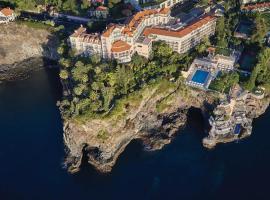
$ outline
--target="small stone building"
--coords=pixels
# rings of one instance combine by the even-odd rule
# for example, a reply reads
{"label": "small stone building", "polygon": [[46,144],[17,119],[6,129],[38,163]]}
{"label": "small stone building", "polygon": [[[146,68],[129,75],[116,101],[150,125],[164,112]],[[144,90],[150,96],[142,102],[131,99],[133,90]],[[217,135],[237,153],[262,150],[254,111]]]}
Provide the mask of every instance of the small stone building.
{"label": "small stone building", "polygon": [[6,7],[8,8],[4,8],[0,10],[0,24],[4,23],[8,23],[15,20],[16,17],[15,14],[14,10],[10,9],[12,8]]}

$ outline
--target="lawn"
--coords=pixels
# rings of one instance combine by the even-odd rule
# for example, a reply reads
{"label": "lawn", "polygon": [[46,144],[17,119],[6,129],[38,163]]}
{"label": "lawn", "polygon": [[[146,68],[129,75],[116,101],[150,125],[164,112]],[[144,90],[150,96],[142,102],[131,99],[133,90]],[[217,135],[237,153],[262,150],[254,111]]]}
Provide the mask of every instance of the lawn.
{"label": "lawn", "polygon": [[22,24],[27,26],[31,28],[40,29],[44,29],[52,31],[52,30],[55,28],[47,24],[41,22],[29,21],[17,20],[16,23],[18,24]]}
{"label": "lawn", "polygon": [[216,49],[216,53],[219,54],[226,56],[230,56],[231,54],[231,50],[230,49],[217,47]]}

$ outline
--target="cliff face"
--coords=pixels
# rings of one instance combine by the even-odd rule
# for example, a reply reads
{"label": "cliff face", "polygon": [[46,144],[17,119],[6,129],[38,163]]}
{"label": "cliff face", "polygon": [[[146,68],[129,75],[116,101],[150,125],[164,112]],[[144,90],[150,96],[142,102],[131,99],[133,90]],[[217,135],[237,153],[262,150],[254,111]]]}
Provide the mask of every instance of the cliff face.
{"label": "cliff face", "polygon": [[[54,60],[58,59],[57,49],[56,51],[58,40],[49,31],[42,29],[36,29],[30,28],[24,25],[20,25],[15,23],[11,23],[6,25],[2,24],[0,26],[0,80],[6,80],[12,79],[21,74],[26,73],[32,70],[42,67],[43,63],[41,58],[46,58]],[[34,65],[28,65],[33,61]]]}
{"label": "cliff face", "polygon": [[[161,149],[162,147],[170,142],[176,132],[185,125],[188,110],[190,106],[203,107],[205,102],[212,102],[212,99],[207,99],[205,94],[195,92],[184,97],[181,93],[171,90],[159,93],[156,88],[155,88],[150,91],[146,91],[138,105],[127,110],[126,115],[116,119],[112,117],[104,119],[97,119],[87,120],[84,124],[79,124],[71,120],[66,120],[64,128],[64,141],[66,145],[68,154],[67,159],[67,163],[70,172],[75,172],[78,170],[81,163],[83,149],[87,152],[88,160],[96,169],[102,172],[110,172],[118,157],[132,140],[137,139],[142,140],[147,150],[154,150]],[[166,108],[161,111],[157,109],[159,103],[166,98],[168,99]]]}
{"label": "cliff face", "polygon": [[[265,112],[269,105],[270,100],[268,96],[261,95],[257,96],[251,93],[244,91],[239,97],[231,98],[229,102],[218,105],[213,112],[214,114],[211,119],[211,123],[212,127],[210,131],[208,136],[203,139],[203,145],[207,148],[213,148],[219,143],[225,143],[234,141],[248,137],[252,134],[252,124],[253,120],[261,115]],[[242,128],[235,132],[237,126]]]}
{"label": "cliff face", "polygon": [[[67,156],[66,163],[70,172],[76,172],[80,167],[83,151],[87,152],[88,162],[101,172],[110,172],[120,154],[124,151],[126,147],[132,140],[137,139],[142,140],[146,150],[154,150],[161,149],[164,145],[169,144],[174,135],[185,125],[187,117],[187,112],[190,107],[196,107],[201,109],[204,116],[208,119],[208,112],[214,109],[214,101],[217,97],[215,94],[202,92],[203,91],[189,90],[188,95],[174,90],[166,90],[158,93],[156,88],[145,92],[139,104],[128,109],[125,116],[121,116],[116,119],[112,117],[101,119],[90,119],[81,124],[73,120],[65,120],[64,133],[64,140],[67,150]],[[265,112],[269,104],[269,97],[261,99],[253,99],[249,103],[247,112],[250,119],[256,118]],[[165,99],[169,99],[166,103],[167,106],[161,111],[157,109],[159,104]],[[223,143],[233,141],[229,138],[224,138],[216,143]]]}

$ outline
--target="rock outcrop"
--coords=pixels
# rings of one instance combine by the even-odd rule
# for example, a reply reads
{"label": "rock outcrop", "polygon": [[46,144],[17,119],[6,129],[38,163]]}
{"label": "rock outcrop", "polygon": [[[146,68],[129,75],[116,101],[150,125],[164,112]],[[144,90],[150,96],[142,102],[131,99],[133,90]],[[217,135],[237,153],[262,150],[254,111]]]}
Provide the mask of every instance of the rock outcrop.
{"label": "rock outcrop", "polygon": [[[67,150],[67,156],[66,163],[70,172],[75,172],[79,170],[81,162],[83,156],[83,152],[87,152],[88,162],[101,172],[110,172],[120,154],[124,151],[126,147],[132,140],[137,139],[142,140],[146,150],[156,150],[161,149],[164,145],[169,144],[174,136],[186,123],[188,109],[192,107],[200,108],[204,117],[209,118],[208,113],[214,110],[214,103],[218,98],[218,94],[193,90],[186,90],[190,92],[186,95],[180,92],[169,90],[159,93],[155,89],[145,92],[139,104],[126,110],[125,115],[117,118],[110,117],[102,119],[90,119],[80,124],[76,120],[66,119],[64,129],[64,140]],[[253,119],[264,113],[269,104],[269,98],[257,99],[251,104],[257,105],[248,111],[248,116]],[[166,108],[161,111],[157,109],[159,103],[164,99],[168,99]],[[228,138],[224,138],[221,142],[233,141]],[[250,104],[249,108],[253,107]]]}
{"label": "rock outcrop", "polygon": [[215,116],[210,119],[210,123],[212,126],[208,136],[203,139],[203,145],[207,148],[214,148],[217,144],[222,143],[226,143],[231,142],[245,138],[252,134],[252,125],[253,119],[257,118],[264,113],[269,106],[270,99],[269,96],[263,96],[265,95],[258,96],[252,93],[244,91],[239,97],[231,99],[230,102],[228,102],[218,105],[215,109],[213,113]]}
{"label": "rock outcrop", "polygon": [[[81,124],[73,120],[65,120],[64,133],[64,141],[66,145],[68,154],[66,162],[70,172],[75,172],[79,169],[84,149],[87,154],[89,163],[102,172],[110,172],[116,161],[119,156],[130,142],[135,139],[139,139],[142,140],[146,150],[156,150],[160,149],[165,145],[170,143],[173,137],[186,123],[188,109],[192,106],[205,108],[205,104],[212,103],[214,98],[208,99],[206,94],[201,92],[194,92],[184,96],[182,93],[173,90],[169,90],[161,92],[157,92],[155,89],[143,93],[140,103],[136,106],[130,105],[127,109],[124,116],[118,117],[117,118],[111,117],[100,119],[91,119]],[[157,109],[159,103],[166,98],[171,100],[166,102],[167,104],[166,108],[161,111]]]}
{"label": "rock outcrop", "polygon": [[27,73],[33,70],[43,67],[43,58],[54,60],[58,59],[57,49],[58,39],[51,34],[48,30],[42,29],[36,29],[30,28],[25,25],[21,25],[14,23],[0,25],[0,80],[12,80],[18,77],[23,76]]}

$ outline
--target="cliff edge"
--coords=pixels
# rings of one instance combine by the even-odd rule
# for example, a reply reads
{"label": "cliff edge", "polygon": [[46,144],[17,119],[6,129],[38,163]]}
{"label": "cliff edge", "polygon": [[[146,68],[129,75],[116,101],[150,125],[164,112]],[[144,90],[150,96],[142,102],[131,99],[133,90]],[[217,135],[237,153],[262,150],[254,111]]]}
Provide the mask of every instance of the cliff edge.
{"label": "cliff edge", "polygon": [[92,165],[99,171],[104,172],[110,172],[116,161],[119,156],[130,142],[135,139],[142,140],[146,150],[156,150],[161,149],[164,145],[169,144],[174,135],[184,126],[186,122],[188,109],[192,106],[205,109],[209,105],[213,103],[214,98],[211,95],[211,98],[205,93],[198,91],[189,92],[187,88],[182,86],[175,88],[167,89],[161,88],[160,85],[150,88],[144,89],[135,102],[131,100],[123,107],[124,111],[121,115],[104,117],[101,119],[89,119],[83,122],[79,122],[73,119],[65,120],[64,131],[64,141],[67,148],[67,156],[66,163],[70,172],[75,172],[79,170],[83,152],[87,152],[88,161]]}
{"label": "cliff edge", "polygon": [[[142,141],[146,150],[156,150],[161,149],[164,145],[169,144],[176,133],[185,125],[189,108],[193,107],[200,108],[207,122],[210,113],[216,108],[219,94],[211,92],[205,92],[180,86],[177,88],[160,90],[159,86],[143,91],[139,96],[139,100],[135,103],[129,103],[122,109],[126,110],[118,116],[110,116],[99,119],[87,119],[83,122],[79,122],[75,119],[71,119],[65,120],[64,131],[64,140],[67,151],[67,156],[66,163],[68,168],[71,173],[79,171],[83,154],[87,155],[88,162],[101,172],[109,172],[111,171],[119,156],[125,149],[128,144],[134,139],[138,139]],[[269,96],[262,99],[253,98],[249,103],[247,112],[250,120],[258,117],[263,114],[269,105]],[[229,134],[229,137],[220,138],[215,144],[233,141]],[[242,135],[241,138],[247,137],[249,135]]]}
{"label": "cliff edge", "polygon": [[26,73],[43,67],[43,58],[47,58],[53,60],[58,59],[57,49],[58,39],[52,33],[45,29],[31,28],[25,25],[21,24],[13,23],[7,24],[1,24],[0,27],[0,80],[11,80],[21,76]]}

